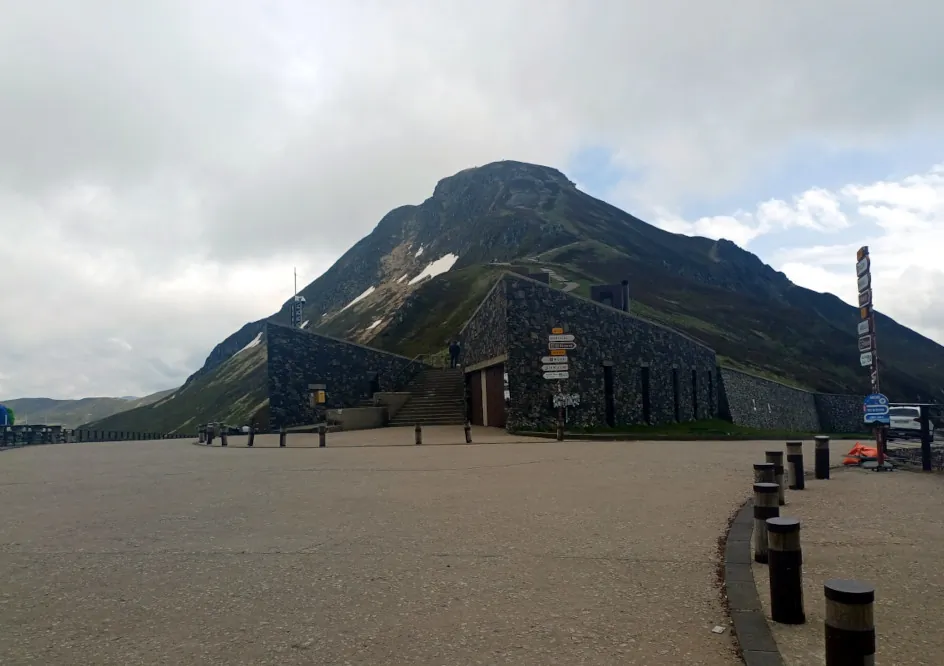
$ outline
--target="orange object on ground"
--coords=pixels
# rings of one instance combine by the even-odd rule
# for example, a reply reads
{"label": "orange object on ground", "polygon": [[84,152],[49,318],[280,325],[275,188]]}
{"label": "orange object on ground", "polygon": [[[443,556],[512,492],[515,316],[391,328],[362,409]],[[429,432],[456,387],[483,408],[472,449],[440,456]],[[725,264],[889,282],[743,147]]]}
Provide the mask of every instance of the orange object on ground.
{"label": "orange object on ground", "polygon": [[871,446],[865,446],[857,442],[855,446],[850,450],[843,462],[844,465],[858,465],[863,459],[870,458],[878,458],[878,451],[877,447]]}

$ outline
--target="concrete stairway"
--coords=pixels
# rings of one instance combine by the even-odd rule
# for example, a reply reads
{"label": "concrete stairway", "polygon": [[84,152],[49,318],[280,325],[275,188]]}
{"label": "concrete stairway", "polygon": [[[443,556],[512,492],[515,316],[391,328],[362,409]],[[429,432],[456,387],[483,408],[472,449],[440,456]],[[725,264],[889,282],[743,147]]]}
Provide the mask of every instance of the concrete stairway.
{"label": "concrete stairway", "polygon": [[424,371],[410,383],[406,389],[412,396],[390,421],[390,426],[439,425],[463,425],[465,421],[464,388],[464,376],[461,369],[441,369],[431,368]]}

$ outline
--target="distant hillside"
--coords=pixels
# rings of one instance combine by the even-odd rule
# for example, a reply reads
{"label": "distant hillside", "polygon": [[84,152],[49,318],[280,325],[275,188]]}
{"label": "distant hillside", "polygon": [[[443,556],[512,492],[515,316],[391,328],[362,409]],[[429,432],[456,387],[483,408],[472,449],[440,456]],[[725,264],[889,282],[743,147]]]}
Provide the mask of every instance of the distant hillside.
{"label": "distant hillside", "polygon": [[130,397],[115,398],[109,397],[95,397],[70,400],[58,400],[47,398],[20,398],[0,401],[14,410],[18,423],[43,424],[55,424],[67,427],[76,427],[86,422],[101,419],[111,415],[156,402],[172,393],[173,388],[140,398]]}
{"label": "distant hillside", "polygon": [[[501,270],[548,273],[551,285],[588,297],[591,285],[629,280],[633,313],[690,334],[715,349],[721,363],[821,392],[862,394],[868,391],[868,373],[859,366],[856,339],[857,310],[834,296],[804,289],[732,242],[668,233],[581,191],[561,171],[545,166],[508,161],[467,169],[440,181],[427,201],[393,209],[326,272],[299,292],[306,298],[305,328],[410,356],[441,351],[456,334]],[[214,347],[204,363],[171,398],[108,420],[107,427],[156,430],[219,419],[241,421],[265,403],[264,322],[290,323],[290,301],[286,301],[272,317],[248,323]],[[944,347],[878,313],[883,390],[895,401],[944,400]]]}

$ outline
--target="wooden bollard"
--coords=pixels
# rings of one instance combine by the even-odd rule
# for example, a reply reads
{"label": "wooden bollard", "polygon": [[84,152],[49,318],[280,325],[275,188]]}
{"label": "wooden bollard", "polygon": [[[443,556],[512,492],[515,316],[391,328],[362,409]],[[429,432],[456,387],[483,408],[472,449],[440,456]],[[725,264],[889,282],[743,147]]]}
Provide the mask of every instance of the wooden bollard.
{"label": "wooden bollard", "polygon": [[287,432],[285,426],[281,426],[279,433],[279,447],[285,447],[286,445]]}
{"label": "wooden bollard", "polygon": [[816,479],[825,480],[829,479],[830,455],[829,447],[830,445],[830,440],[829,436],[821,435],[814,438],[815,445],[814,456],[814,473]]}
{"label": "wooden bollard", "polygon": [[753,465],[754,473],[754,483],[776,483],[775,476],[775,468],[774,464],[767,462],[763,463],[756,463]]}
{"label": "wooden bollard", "polygon": [[422,445],[422,428],[420,424],[416,424],[415,429],[415,445]]}
{"label": "wooden bollard", "polygon": [[778,517],[767,519],[769,571],[769,581],[771,605],[771,617],[776,622],[786,624],[804,624],[806,620],[803,601],[802,558],[800,539],[800,520],[793,518]]}
{"label": "wooden bollard", "polygon": [[319,442],[319,448],[326,448],[326,424],[319,424],[318,428]]}
{"label": "wooden bollard", "polygon": [[255,433],[254,428],[255,427],[251,426],[250,427],[248,435],[247,446],[249,447],[253,447],[254,445],[254,439]]}
{"label": "wooden bollard", "polygon": [[465,441],[467,444],[472,443],[471,426],[469,422],[467,421],[464,426]]}
{"label": "wooden bollard", "polygon": [[753,487],[754,491],[754,505],[753,509],[754,515],[754,560],[759,563],[768,564],[768,538],[766,521],[770,518],[779,517],[778,488],[775,483],[755,483]]}
{"label": "wooden bollard", "polygon": [[785,506],[785,484],[784,455],[784,451],[765,451],[765,458],[767,462],[774,464],[775,468],[775,482],[779,487],[778,497],[780,506]]}
{"label": "wooden bollard", "polygon": [[227,447],[228,445],[228,435],[225,428],[221,429],[220,436],[221,442],[221,446],[223,447]]}
{"label": "wooden bollard", "polygon": [[824,583],[825,600],[825,666],[869,666],[875,663],[876,641],[874,619],[874,587],[866,583],[853,580],[830,579]]}
{"label": "wooden bollard", "polygon": [[786,457],[789,474],[789,488],[792,490],[801,490],[805,489],[804,466],[802,447],[802,442],[786,442]]}

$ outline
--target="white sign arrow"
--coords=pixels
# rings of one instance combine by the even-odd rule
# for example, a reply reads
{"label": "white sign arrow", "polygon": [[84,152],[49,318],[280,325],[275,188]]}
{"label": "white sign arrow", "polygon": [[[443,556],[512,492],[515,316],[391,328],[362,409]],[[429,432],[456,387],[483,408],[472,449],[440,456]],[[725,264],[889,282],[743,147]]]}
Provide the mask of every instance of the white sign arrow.
{"label": "white sign arrow", "polygon": [[867,256],[860,261],[858,261],[856,265],[857,277],[861,276],[865,274],[869,271],[870,267],[870,258]]}
{"label": "white sign arrow", "polygon": [[543,374],[543,378],[548,380],[563,379],[569,379],[569,372],[546,372]]}
{"label": "white sign arrow", "polygon": [[548,342],[572,342],[575,340],[575,336],[572,334],[552,334],[548,335]]}
{"label": "white sign arrow", "polygon": [[545,356],[541,358],[541,364],[554,364],[567,363],[568,356],[564,355],[554,356]]}
{"label": "white sign arrow", "polygon": [[868,319],[860,322],[857,327],[857,331],[859,336],[867,335],[871,333],[870,322]]}
{"label": "white sign arrow", "polygon": [[859,293],[866,291],[870,287],[871,281],[871,277],[870,273],[867,273],[859,277],[857,283]]}
{"label": "white sign arrow", "polygon": [[873,356],[872,352],[868,352],[860,354],[860,365],[863,367],[868,367],[872,365],[873,361]]}
{"label": "white sign arrow", "polygon": [[542,365],[542,372],[551,372],[568,371],[569,367],[566,363],[564,364],[552,364]]}
{"label": "white sign arrow", "polygon": [[872,351],[873,340],[871,335],[867,334],[858,339],[858,350],[861,352],[868,352]]}

